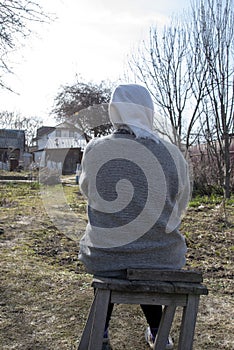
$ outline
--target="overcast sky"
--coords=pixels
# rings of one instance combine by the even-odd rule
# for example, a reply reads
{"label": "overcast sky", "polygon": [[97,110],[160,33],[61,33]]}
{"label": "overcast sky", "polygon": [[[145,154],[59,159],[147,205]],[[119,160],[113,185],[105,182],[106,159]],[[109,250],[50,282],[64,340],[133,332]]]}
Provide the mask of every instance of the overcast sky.
{"label": "overcast sky", "polygon": [[11,56],[15,74],[7,77],[7,82],[19,95],[0,91],[0,111],[5,110],[18,112],[26,116],[37,116],[43,119],[46,126],[54,123],[49,117],[54,98],[60,86],[64,84],[73,84],[76,74],[81,74],[84,79],[96,82],[107,79],[115,81],[121,76],[126,58],[139,43],[143,39],[147,39],[150,26],[154,25],[162,26],[168,22],[171,15],[180,13],[190,5],[189,0],[101,0],[40,0],[46,10],[56,13],[57,19],[49,25],[41,25],[36,27],[38,33],[23,43],[26,45]]}

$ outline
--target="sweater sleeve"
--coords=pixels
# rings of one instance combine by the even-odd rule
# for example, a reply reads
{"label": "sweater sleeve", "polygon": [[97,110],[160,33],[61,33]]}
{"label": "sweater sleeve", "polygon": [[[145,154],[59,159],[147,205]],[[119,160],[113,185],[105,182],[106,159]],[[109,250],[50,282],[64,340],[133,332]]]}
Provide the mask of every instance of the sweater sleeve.
{"label": "sweater sleeve", "polygon": [[86,147],[84,152],[83,155],[81,163],[81,172],[79,180],[79,185],[81,193],[87,198],[88,198],[88,178],[87,173],[88,169],[88,165],[86,161],[86,156],[88,152],[92,150],[92,141],[90,141]]}
{"label": "sweater sleeve", "polygon": [[166,144],[167,148],[170,152],[176,165],[178,177],[178,190],[171,215],[170,216],[166,228],[166,233],[169,233],[180,226],[182,216],[183,216],[189,203],[191,190],[190,188],[190,184],[189,169],[188,164],[184,157],[177,147],[170,145]]}
{"label": "sweater sleeve", "polygon": [[190,180],[189,173],[188,164],[186,164],[185,171],[183,175],[182,184],[181,185],[180,191],[178,194],[178,215],[181,217],[186,209],[188,205],[190,198],[191,193],[190,184]]}

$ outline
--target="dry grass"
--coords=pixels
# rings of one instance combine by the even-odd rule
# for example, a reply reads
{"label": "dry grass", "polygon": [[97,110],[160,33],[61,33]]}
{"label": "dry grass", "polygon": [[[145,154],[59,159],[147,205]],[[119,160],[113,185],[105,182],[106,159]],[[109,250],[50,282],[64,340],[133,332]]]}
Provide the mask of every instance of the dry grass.
{"label": "dry grass", "polygon": [[[58,230],[45,211],[37,184],[1,184],[0,241],[1,276],[0,289],[0,342],[2,350],[16,349],[21,350],[75,350],[82,331],[93,295],[93,291],[90,286],[91,276],[85,273],[84,268],[77,260],[78,245],[75,241],[68,238]],[[197,323],[194,346],[194,350],[233,349],[234,344],[232,319],[233,315],[233,269],[232,264],[233,244],[232,240],[233,228],[233,204],[227,207],[230,223],[225,222],[219,207],[215,204],[205,204],[204,207],[191,208],[183,221],[182,230],[186,237],[188,245],[188,265],[200,269],[204,272],[205,282],[209,289],[209,295],[201,298],[200,310]],[[127,349],[138,350],[147,349],[143,336],[145,327],[145,321],[139,307],[119,305],[115,307],[111,325],[111,333],[113,348],[119,350]],[[77,216],[77,231],[83,232],[86,224],[85,213],[85,203],[76,186],[63,186],[66,196],[71,207]],[[171,333],[176,343],[178,339],[178,322],[181,316],[179,311]]]}

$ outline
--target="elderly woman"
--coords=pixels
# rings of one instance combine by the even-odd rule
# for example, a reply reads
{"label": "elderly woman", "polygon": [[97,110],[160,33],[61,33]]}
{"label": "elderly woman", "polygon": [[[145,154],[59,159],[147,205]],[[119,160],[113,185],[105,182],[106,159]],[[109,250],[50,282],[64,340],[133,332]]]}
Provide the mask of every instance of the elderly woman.
{"label": "elderly woman", "polygon": [[[163,140],[153,131],[154,107],[150,94],[144,87],[136,84],[119,85],[113,92],[109,106],[109,115],[115,131],[110,135],[92,140],[87,146],[84,153],[82,163],[82,172],[80,178],[80,187],[83,194],[88,198],[88,222],[85,234],[80,243],[79,259],[84,263],[88,272],[96,276],[121,278],[125,278],[127,268],[180,269],[185,265],[186,241],[179,231],[182,212],[186,207],[189,196],[189,183],[187,163],[177,147]],[[153,305],[140,305],[148,323],[145,336],[147,342],[152,349],[161,318],[162,312],[161,306]],[[104,334],[103,349],[111,349],[108,337],[108,331],[113,305],[110,304]],[[169,338],[166,349],[173,349],[173,343]]]}

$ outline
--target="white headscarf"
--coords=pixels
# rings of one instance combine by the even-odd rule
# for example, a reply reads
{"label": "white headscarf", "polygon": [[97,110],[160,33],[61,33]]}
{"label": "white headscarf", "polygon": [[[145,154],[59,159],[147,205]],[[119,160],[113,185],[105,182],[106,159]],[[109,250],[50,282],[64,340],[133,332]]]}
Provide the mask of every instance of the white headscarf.
{"label": "white headscarf", "polygon": [[147,89],[141,85],[133,84],[126,84],[122,85],[119,85],[114,91],[111,97],[111,100],[109,104],[109,112],[110,120],[116,129],[121,125],[125,125],[129,127],[131,131],[135,134],[137,138],[149,138],[154,140],[158,143],[158,136],[153,130],[154,106],[150,95]]}

